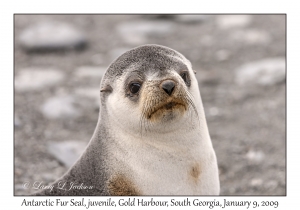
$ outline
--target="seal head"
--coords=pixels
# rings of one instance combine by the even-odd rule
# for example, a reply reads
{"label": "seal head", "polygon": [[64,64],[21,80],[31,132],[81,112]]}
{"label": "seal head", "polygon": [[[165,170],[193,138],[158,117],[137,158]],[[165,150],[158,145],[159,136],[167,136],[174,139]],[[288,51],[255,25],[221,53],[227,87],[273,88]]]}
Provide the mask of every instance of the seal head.
{"label": "seal head", "polygon": [[193,97],[193,89],[197,84],[190,62],[181,54],[169,48],[156,45],[145,45],[126,52],[115,61],[108,69],[102,81],[101,88],[102,92],[101,97],[102,106],[110,107],[107,110],[110,116],[125,129],[140,133],[144,131],[159,132],[169,132],[181,125],[176,121],[183,120],[185,114],[193,112],[198,116]]}

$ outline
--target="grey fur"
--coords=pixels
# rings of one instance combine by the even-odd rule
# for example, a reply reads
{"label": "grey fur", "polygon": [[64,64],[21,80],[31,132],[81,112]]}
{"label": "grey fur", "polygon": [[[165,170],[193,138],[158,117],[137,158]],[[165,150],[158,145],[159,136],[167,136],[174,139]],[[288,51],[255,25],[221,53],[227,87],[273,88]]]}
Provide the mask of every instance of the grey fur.
{"label": "grey fur", "polygon": [[[113,138],[109,131],[110,125],[106,122],[107,116],[106,98],[112,91],[116,91],[114,87],[114,82],[126,72],[129,71],[136,72],[142,76],[144,74],[149,71],[159,71],[162,75],[168,69],[179,71],[187,67],[184,63],[188,62],[184,56],[177,52],[169,48],[157,45],[144,45],[128,51],[115,60],[108,68],[101,82],[100,89],[102,90],[100,94],[100,112],[97,126],[88,146],[82,156],[66,174],[55,182],[53,190],[46,189],[33,195],[109,195],[108,185],[108,181],[112,171],[110,163],[110,158],[113,151],[108,150],[108,146]],[[68,190],[58,189],[66,182],[64,189],[68,189],[71,182],[78,184],[84,183],[87,186],[93,186],[93,189],[83,190],[73,189],[75,190]]]}

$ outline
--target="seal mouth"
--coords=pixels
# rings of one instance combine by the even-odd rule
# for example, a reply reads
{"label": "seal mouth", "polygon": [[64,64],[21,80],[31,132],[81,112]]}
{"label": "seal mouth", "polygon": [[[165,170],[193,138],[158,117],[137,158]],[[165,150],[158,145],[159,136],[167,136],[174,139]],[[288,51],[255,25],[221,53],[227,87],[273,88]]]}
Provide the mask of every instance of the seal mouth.
{"label": "seal mouth", "polygon": [[182,111],[180,112],[186,111],[187,107],[185,102],[177,100],[175,101],[168,101],[160,105],[152,110],[147,114],[147,118],[150,119],[151,119],[155,116],[160,115],[162,115],[169,112],[172,112],[176,110]]}
{"label": "seal mouth", "polygon": [[177,105],[183,105],[175,102],[171,102],[169,103],[168,103],[161,108],[163,108],[169,110],[176,106]]}

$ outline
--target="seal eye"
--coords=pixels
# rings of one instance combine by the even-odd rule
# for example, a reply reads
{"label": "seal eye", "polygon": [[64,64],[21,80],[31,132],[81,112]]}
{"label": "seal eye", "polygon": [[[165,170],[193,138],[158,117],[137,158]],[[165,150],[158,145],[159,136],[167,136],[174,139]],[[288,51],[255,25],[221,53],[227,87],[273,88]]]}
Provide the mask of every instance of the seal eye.
{"label": "seal eye", "polygon": [[131,93],[134,94],[138,93],[140,89],[141,85],[142,84],[138,83],[134,82],[136,83],[131,83],[129,88]]}
{"label": "seal eye", "polygon": [[191,82],[187,71],[183,71],[180,75],[188,87],[189,85],[190,87],[190,82]]}
{"label": "seal eye", "polygon": [[187,73],[185,72],[184,71],[181,75],[181,76],[186,83],[187,80]]}

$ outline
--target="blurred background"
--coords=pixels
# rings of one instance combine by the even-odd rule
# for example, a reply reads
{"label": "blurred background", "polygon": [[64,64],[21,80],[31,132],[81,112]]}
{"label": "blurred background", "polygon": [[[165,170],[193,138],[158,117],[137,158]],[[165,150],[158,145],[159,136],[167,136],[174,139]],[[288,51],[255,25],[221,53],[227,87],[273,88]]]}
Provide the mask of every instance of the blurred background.
{"label": "blurred background", "polygon": [[286,195],[286,189],[286,79],[285,61],[286,49],[286,15],[281,15],[14,15],[15,44],[14,65],[15,88],[14,105],[15,112],[14,127],[14,161],[15,165],[14,176],[15,195],[27,195],[35,191],[31,188],[26,189],[23,184],[27,182],[42,181],[45,186],[63,175],[79,156],[91,138],[97,123],[99,108],[99,87],[101,78],[109,64],[125,51],[139,45],[151,43],[167,46],[180,52],[188,58],[196,71],[211,138],[218,159],[221,187],[221,195]]}

